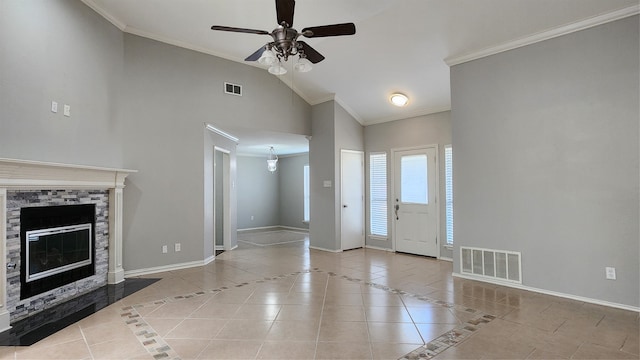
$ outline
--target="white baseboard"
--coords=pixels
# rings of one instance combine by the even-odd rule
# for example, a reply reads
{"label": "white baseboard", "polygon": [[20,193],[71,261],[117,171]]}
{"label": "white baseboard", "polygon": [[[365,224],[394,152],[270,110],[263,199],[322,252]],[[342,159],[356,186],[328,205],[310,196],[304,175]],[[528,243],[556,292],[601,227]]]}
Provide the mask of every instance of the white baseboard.
{"label": "white baseboard", "polygon": [[304,228],[300,228],[287,226],[278,226],[276,227],[280,228],[293,231],[307,233],[309,232],[309,230]]}
{"label": "white baseboard", "polygon": [[289,230],[303,232],[307,233],[310,231],[307,229],[288,226],[278,225],[272,225],[274,226],[269,226],[259,227],[249,228],[237,229],[238,232],[252,231],[263,230],[271,230],[275,231],[280,230]]}
{"label": "white baseboard", "polygon": [[389,248],[385,248],[376,246],[369,245],[365,245],[365,248],[377,250],[390,252],[394,252],[394,250]]}
{"label": "white baseboard", "polygon": [[453,259],[448,257],[440,257],[437,259],[450,262],[453,262]]}
{"label": "white baseboard", "polygon": [[266,226],[262,227],[246,228],[241,229],[237,229],[237,232],[253,231],[260,230],[272,230],[279,227],[280,226]]}
{"label": "white baseboard", "polygon": [[342,252],[344,250],[335,250],[329,249],[318,247],[313,246],[309,246],[310,249],[314,249],[316,250],[329,252],[336,253]]}
{"label": "white baseboard", "polygon": [[209,264],[215,260],[215,255],[212,255],[210,256],[205,259],[204,260],[204,265],[205,265]]}
{"label": "white baseboard", "polygon": [[588,303],[627,310],[636,312],[640,312],[640,307],[638,307],[601,300],[574,295],[548,290],[536,288],[514,283],[510,283],[484,278],[467,275],[453,272],[452,275],[455,277],[478,281],[509,287],[530,291],[543,294],[565,298]]}
{"label": "white baseboard", "polygon": [[125,271],[124,276],[129,277],[152,274],[164,272],[184,269],[207,265],[216,257],[212,256],[206,259],[202,260],[183,263],[173,264],[155,267],[147,268],[132,270]]}

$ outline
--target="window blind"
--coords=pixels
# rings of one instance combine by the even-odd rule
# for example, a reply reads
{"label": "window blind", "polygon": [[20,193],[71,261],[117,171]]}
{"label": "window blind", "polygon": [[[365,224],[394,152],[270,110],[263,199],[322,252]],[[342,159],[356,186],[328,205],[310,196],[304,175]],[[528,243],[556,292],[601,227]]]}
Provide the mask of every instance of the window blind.
{"label": "window blind", "polygon": [[449,146],[445,146],[445,190],[446,208],[445,212],[446,216],[446,243],[449,245],[453,245],[453,185],[452,152],[452,148],[449,144]]}
{"label": "window blind", "polygon": [[387,158],[386,153],[372,153],[370,156],[370,172],[369,176],[370,190],[370,234],[373,235],[388,237],[387,226]]}

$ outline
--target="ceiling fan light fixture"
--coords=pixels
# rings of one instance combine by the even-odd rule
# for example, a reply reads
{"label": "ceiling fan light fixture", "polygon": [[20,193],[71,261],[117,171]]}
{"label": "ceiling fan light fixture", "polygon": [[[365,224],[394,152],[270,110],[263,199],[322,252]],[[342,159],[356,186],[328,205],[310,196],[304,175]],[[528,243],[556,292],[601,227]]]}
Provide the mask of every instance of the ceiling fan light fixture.
{"label": "ceiling fan light fixture", "polygon": [[390,102],[394,105],[400,107],[401,107],[405,106],[408,102],[408,98],[406,95],[399,93],[395,93],[390,96]]}
{"label": "ceiling fan light fixture", "polygon": [[294,67],[295,70],[302,73],[311,71],[313,67],[311,62],[305,57],[304,56],[300,56],[299,60],[297,62]]}
{"label": "ceiling fan light fixture", "polygon": [[258,60],[259,63],[263,65],[271,65],[275,63],[277,59],[276,58],[275,54],[273,52],[270,48],[267,48],[262,54]]}
{"label": "ceiling fan light fixture", "polygon": [[283,75],[287,73],[287,69],[286,68],[282,66],[280,62],[275,62],[268,70],[268,72],[274,75]]}

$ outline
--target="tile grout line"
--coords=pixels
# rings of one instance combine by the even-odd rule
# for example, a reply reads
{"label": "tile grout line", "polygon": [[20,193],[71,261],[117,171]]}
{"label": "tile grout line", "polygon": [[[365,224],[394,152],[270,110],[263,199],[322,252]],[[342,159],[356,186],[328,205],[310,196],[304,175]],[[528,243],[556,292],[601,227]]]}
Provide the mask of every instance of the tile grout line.
{"label": "tile grout line", "polygon": [[364,294],[361,289],[360,294],[360,296],[363,304],[364,320],[367,331],[368,340],[371,359],[375,358],[374,357],[374,353],[373,344],[371,340],[371,332],[369,326],[369,322],[367,317],[367,313],[365,303]]}
{"label": "tile grout line", "polygon": [[[81,334],[85,344],[88,350],[92,360],[96,359],[95,358],[91,349],[90,345],[89,345],[83,330],[81,326],[78,325],[78,328]],[[15,355],[15,358],[17,358],[17,352]]]}
{"label": "tile grout line", "polygon": [[326,303],[326,295],[328,287],[329,282],[329,278],[328,276],[325,282],[325,290],[324,288],[322,307],[321,306],[320,316],[318,324],[318,329],[315,344],[314,355],[314,359],[316,359],[317,355],[318,345],[320,338],[320,334],[322,323],[323,316],[324,312],[324,308]]}
{"label": "tile grout line", "polygon": [[[315,267],[314,268],[251,281],[246,281],[232,287],[224,286],[206,291],[200,291],[183,295],[173,296],[150,302],[123,307],[121,315],[129,327],[156,360],[169,358],[180,359],[172,348],[155,332],[150,333],[146,330],[135,331],[143,327],[150,327],[141,317],[136,309],[142,307],[159,305],[182,300],[211,293],[218,293],[252,284],[257,284],[284,279],[293,276],[298,276],[304,273],[325,273],[330,277],[337,277],[352,282],[361,284],[401,296],[404,295],[439,306],[474,314],[478,316],[460,325],[400,358],[401,360],[430,359],[448,348],[465,340],[482,326],[496,318],[495,316],[486,314],[477,310],[440,300],[432,299],[423,295],[414,294],[387,286],[343,275],[341,276],[334,272],[328,272]],[[323,302],[323,310],[326,297],[327,281]],[[153,347],[152,344],[160,344],[160,347]],[[316,356],[318,341],[316,341]]]}

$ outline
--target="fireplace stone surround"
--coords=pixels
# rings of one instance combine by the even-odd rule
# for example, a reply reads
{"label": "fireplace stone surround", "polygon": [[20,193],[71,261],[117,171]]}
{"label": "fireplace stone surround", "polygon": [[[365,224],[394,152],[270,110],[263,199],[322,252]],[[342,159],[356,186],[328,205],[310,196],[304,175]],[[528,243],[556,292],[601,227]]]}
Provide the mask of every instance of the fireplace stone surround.
{"label": "fireplace stone surround", "polygon": [[[59,302],[92,290],[99,284],[118,284],[124,280],[124,270],[122,266],[122,211],[123,191],[125,178],[136,170],[108,168],[0,158],[0,332],[11,328],[10,323],[30,315],[29,310],[33,313]],[[103,239],[96,242],[96,252],[102,247],[101,275],[96,267],[96,275],[74,283],[71,287],[66,286],[44,293],[42,299],[24,299],[21,306],[15,302],[15,282],[10,281],[16,277],[15,268],[20,269],[19,259],[15,259],[15,213],[16,199],[33,196],[36,192],[44,204],[38,204],[38,199],[31,199],[31,205],[95,203],[105,210],[102,216]]]}

